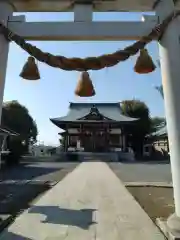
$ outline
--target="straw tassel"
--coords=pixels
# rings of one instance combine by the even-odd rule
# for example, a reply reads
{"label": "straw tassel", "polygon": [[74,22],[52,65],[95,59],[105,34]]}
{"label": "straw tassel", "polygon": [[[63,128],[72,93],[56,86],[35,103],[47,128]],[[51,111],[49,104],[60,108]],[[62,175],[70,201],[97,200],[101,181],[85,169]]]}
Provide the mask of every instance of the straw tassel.
{"label": "straw tassel", "polygon": [[95,95],[95,90],[91,80],[89,76],[89,73],[87,71],[83,71],[81,75],[75,90],[75,94],[80,97],[90,97]]}
{"label": "straw tassel", "polygon": [[40,75],[37,64],[36,65],[35,58],[31,56],[29,57],[28,58],[28,59],[23,68],[21,74],[20,72],[20,77],[24,78],[22,79],[31,80],[38,80],[40,79]]}
{"label": "straw tassel", "polygon": [[138,58],[137,59],[134,69],[134,71],[140,74],[145,74],[153,72],[156,68],[155,64],[154,64],[152,59],[150,55],[148,53],[147,49],[141,49],[140,52],[140,54]]}

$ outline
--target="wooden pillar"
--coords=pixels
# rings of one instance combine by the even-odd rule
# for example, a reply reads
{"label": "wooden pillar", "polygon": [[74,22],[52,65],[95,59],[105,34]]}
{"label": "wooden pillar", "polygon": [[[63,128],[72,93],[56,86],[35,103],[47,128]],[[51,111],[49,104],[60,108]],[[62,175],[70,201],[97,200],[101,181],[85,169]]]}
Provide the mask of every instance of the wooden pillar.
{"label": "wooden pillar", "polygon": [[69,151],[68,150],[68,124],[66,127],[65,141],[65,152]]}
{"label": "wooden pillar", "polygon": [[121,136],[122,140],[122,151],[124,152],[126,148],[126,137],[124,133],[124,129],[122,127],[122,132]]}
{"label": "wooden pillar", "polygon": [[79,134],[78,139],[80,143],[80,149],[82,146],[82,125],[80,123]]}
{"label": "wooden pillar", "polygon": [[71,146],[70,145],[70,141],[69,134],[68,132],[67,139],[67,147]]}
{"label": "wooden pillar", "polygon": [[108,126],[104,126],[104,130],[105,136],[104,135],[105,140],[106,148],[109,153],[110,148],[109,150],[109,147],[108,137],[109,131]]}
{"label": "wooden pillar", "polygon": [[3,135],[3,140],[1,148],[1,151],[5,151],[7,148],[7,141],[8,135]]}
{"label": "wooden pillar", "polygon": [[119,145],[122,150],[122,130],[119,136]]}
{"label": "wooden pillar", "polygon": [[111,151],[110,146],[110,126],[111,125],[107,124],[107,137],[106,135],[107,139],[106,139],[109,151]]}
{"label": "wooden pillar", "polygon": [[85,151],[85,140],[84,131],[84,127],[82,123],[81,126],[81,142],[82,140],[81,145],[84,149]]}
{"label": "wooden pillar", "polygon": [[64,147],[64,151],[67,152],[67,132],[65,135],[65,142]]}
{"label": "wooden pillar", "polygon": [[168,154],[169,152],[169,145],[168,136],[166,140],[167,148]]}

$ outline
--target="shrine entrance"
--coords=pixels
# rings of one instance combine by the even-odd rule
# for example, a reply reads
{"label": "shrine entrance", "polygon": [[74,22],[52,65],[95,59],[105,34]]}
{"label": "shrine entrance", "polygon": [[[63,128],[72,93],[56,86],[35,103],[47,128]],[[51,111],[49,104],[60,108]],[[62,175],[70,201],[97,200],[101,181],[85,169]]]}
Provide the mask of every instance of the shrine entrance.
{"label": "shrine entrance", "polygon": [[108,152],[109,150],[109,145],[107,140],[104,134],[101,134],[97,132],[90,132],[89,134],[84,136],[82,140],[83,144],[82,147],[84,147],[84,151],[87,152]]}

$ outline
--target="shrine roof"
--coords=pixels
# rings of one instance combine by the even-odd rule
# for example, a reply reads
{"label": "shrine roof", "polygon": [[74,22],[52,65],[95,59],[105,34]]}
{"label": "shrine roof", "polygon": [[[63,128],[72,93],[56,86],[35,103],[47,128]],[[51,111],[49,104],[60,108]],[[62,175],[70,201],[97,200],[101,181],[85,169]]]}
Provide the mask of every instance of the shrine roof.
{"label": "shrine roof", "polygon": [[138,119],[128,117],[121,114],[121,109],[119,101],[118,103],[70,103],[69,108],[69,110],[66,116],[51,119],[51,120],[53,123],[62,122],[82,122],[80,121],[86,122],[90,121],[96,122],[92,120],[89,120],[83,119],[90,114],[93,108],[97,109],[99,114],[103,116],[105,121],[109,121],[126,122],[130,122],[135,121]]}
{"label": "shrine roof", "polygon": [[6,126],[6,128],[1,126],[0,127],[0,134],[3,134],[13,136],[18,136],[19,134],[12,130],[7,128]]}
{"label": "shrine roof", "polygon": [[167,127],[165,126],[161,128],[157,131],[152,133],[151,136],[158,137],[165,135],[167,135]]}
{"label": "shrine roof", "polygon": [[150,133],[152,134],[148,134],[147,137],[146,135],[147,139],[152,139],[156,140],[161,139],[168,136],[167,130],[167,126],[166,125],[162,127],[160,127],[157,131]]}

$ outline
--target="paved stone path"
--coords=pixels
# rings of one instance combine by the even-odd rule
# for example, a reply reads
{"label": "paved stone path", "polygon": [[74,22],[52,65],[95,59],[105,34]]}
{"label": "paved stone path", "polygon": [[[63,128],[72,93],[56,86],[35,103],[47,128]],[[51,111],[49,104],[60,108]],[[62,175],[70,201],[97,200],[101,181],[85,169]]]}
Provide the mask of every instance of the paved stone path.
{"label": "paved stone path", "polygon": [[73,172],[66,176],[63,180],[50,190],[29,209],[19,216],[11,226],[1,234],[0,239],[3,240],[87,240],[137,240],[164,240],[163,236],[158,229],[129,193],[124,186],[108,166],[106,163],[98,162],[81,163]]}

